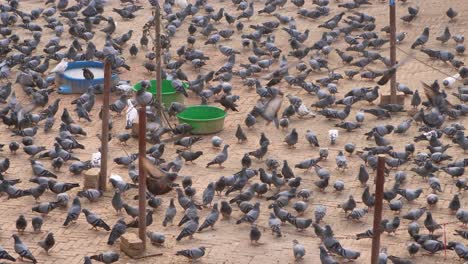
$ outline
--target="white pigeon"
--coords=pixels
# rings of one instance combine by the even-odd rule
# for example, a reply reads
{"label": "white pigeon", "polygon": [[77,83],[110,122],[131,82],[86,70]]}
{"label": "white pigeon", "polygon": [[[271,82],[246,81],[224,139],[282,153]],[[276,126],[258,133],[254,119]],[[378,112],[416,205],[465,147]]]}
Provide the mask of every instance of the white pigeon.
{"label": "white pigeon", "polygon": [[112,175],[108,178],[113,179],[116,181],[125,182],[121,176],[116,174],[110,174]]}
{"label": "white pigeon", "polygon": [[308,109],[306,105],[302,103],[298,108],[297,111],[296,111],[299,117],[303,117],[306,116],[310,114],[311,116],[315,117],[315,114],[314,114]]}
{"label": "white pigeon", "polygon": [[448,77],[443,80],[442,83],[443,84],[445,88],[453,88],[454,85],[456,81],[460,78],[460,74],[457,73],[457,74]]}
{"label": "white pigeon", "polygon": [[59,63],[49,72],[52,73],[64,73],[68,66],[68,60],[67,58],[63,58],[60,63]]}
{"label": "white pigeon", "polygon": [[134,123],[136,123],[138,119],[138,112],[137,110],[132,103],[130,99],[128,99],[127,102],[126,119],[126,129],[130,129]]}
{"label": "white pigeon", "polygon": [[187,0],[175,0],[175,2],[176,6],[177,6],[182,9],[185,9],[188,5],[188,4]]}
{"label": "white pigeon", "polygon": [[100,167],[101,163],[101,154],[98,150],[98,152],[92,154],[91,161],[92,167]]}
{"label": "white pigeon", "polygon": [[334,130],[329,130],[329,136],[330,142],[333,146],[335,144],[339,134],[338,130],[332,129]]}

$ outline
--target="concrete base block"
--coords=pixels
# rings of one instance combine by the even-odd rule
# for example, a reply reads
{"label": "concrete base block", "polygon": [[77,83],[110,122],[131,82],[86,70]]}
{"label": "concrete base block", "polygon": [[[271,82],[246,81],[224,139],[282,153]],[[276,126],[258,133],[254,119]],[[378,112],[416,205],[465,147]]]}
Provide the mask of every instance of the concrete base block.
{"label": "concrete base block", "polygon": [[84,172],[84,181],[83,188],[86,189],[98,189],[99,179],[100,169],[98,168],[93,168]]}
{"label": "concrete base block", "polygon": [[120,250],[124,252],[131,257],[135,257],[140,256],[144,253],[145,249],[143,243],[143,242],[138,236],[138,235],[131,233],[127,233],[120,237]]}

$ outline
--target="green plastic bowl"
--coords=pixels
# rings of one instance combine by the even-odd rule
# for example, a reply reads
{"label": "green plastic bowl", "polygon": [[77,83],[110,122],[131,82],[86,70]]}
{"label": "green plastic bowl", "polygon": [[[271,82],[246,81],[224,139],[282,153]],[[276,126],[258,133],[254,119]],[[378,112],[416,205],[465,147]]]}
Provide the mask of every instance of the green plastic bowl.
{"label": "green plastic bowl", "polygon": [[223,130],[226,113],[223,109],[214,106],[202,105],[195,105],[193,106],[189,106],[182,112],[177,115],[180,123],[185,123],[191,125],[193,129],[192,128],[191,134],[210,134],[218,132]]}
{"label": "green plastic bowl", "polygon": [[[183,104],[185,99],[184,95],[176,91],[173,87],[170,80],[165,80],[165,78],[162,82],[162,103],[163,103],[165,107],[169,107],[172,102],[178,102]],[[152,79],[154,80],[150,80],[151,86],[149,90],[148,91],[154,95],[157,93],[156,80]],[[138,83],[134,85],[133,90],[138,92],[141,88],[141,82],[138,82]],[[183,83],[184,87],[188,88],[189,85],[187,83]]]}

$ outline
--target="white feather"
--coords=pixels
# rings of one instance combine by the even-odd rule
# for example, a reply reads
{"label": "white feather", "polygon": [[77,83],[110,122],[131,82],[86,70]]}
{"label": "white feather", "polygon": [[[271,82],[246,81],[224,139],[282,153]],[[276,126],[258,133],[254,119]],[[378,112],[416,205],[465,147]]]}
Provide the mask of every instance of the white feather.
{"label": "white feather", "polygon": [[137,110],[132,103],[130,99],[128,99],[127,102],[126,119],[126,128],[130,128],[136,122],[138,118],[138,112]]}
{"label": "white feather", "polygon": [[68,65],[68,60],[69,59],[65,58],[63,59],[62,59],[60,63],[55,66],[54,69],[51,70],[50,73],[65,73],[63,72],[67,69]]}

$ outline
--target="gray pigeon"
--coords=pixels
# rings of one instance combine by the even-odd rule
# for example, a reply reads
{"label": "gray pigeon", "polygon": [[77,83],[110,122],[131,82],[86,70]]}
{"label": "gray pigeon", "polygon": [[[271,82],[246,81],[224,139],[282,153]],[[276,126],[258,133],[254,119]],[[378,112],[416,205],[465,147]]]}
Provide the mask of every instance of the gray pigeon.
{"label": "gray pigeon", "polygon": [[117,221],[117,222],[112,228],[111,232],[109,236],[107,244],[109,245],[113,245],[117,239],[121,237],[124,233],[125,234],[127,227],[124,219],[122,218]]}
{"label": "gray pigeon", "polygon": [[157,232],[149,231],[147,231],[146,235],[150,240],[153,245],[161,246],[164,244],[165,240],[165,235],[161,233]]}
{"label": "gray pigeon", "polygon": [[301,259],[305,256],[306,250],[305,252],[305,247],[298,242],[297,240],[293,240],[293,253],[295,260],[297,260]]}
{"label": "gray pigeon", "polygon": [[47,255],[49,255],[49,250],[55,245],[55,241],[53,233],[49,232],[51,233],[48,233],[44,240],[39,241],[38,244],[39,246],[45,250]]}
{"label": "gray pigeon", "polygon": [[323,246],[322,245],[319,247],[320,251],[320,258],[321,264],[339,264],[339,262],[334,259],[327,251],[327,249]]}
{"label": "gray pigeon", "polygon": [[206,248],[204,247],[194,247],[194,248],[183,250],[177,251],[176,254],[177,255],[183,256],[188,258],[192,260],[193,261],[198,259],[204,256]]}
{"label": "gray pigeon", "polygon": [[115,252],[110,251],[108,252],[104,252],[97,255],[90,256],[90,259],[95,260],[108,264],[116,262],[119,260],[119,254]]}
{"label": "gray pigeon", "polygon": [[456,212],[456,218],[464,225],[466,225],[468,222],[468,210],[460,209]]}
{"label": "gray pigeon", "polygon": [[0,259],[4,259],[14,262],[17,260],[9,254],[4,248],[0,247]]}
{"label": "gray pigeon", "polygon": [[41,232],[41,228],[43,224],[43,218],[39,216],[35,216],[37,217],[33,217],[31,221],[31,224],[33,228],[34,232]]}
{"label": "gray pigeon", "polygon": [[16,234],[11,235],[14,239],[14,249],[16,253],[21,257],[19,258],[25,258],[31,260],[34,264],[38,262],[37,261],[29,249],[21,240]]}
{"label": "gray pigeon", "polygon": [[216,155],[214,159],[208,163],[207,162],[206,168],[214,164],[218,164],[221,168],[222,166],[222,165],[228,158],[228,152],[227,150],[229,146],[227,143],[226,145],[224,145],[223,149],[220,153]]}
{"label": "gray pigeon", "polygon": [[258,202],[256,202],[253,209],[248,212],[237,221],[236,224],[240,224],[243,222],[248,222],[252,224],[253,223],[258,219],[260,212],[260,203]]}
{"label": "gray pigeon", "polygon": [[76,221],[78,218],[81,212],[81,205],[80,201],[78,197],[75,197],[69,210],[68,209],[67,217],[63,225],[66,226],[67,226],[72,222]]}
{"label": "gray pigeon", "polygon": [[80,191],[77,194],[78,197],[83,197],[87,198],[90,202],[95,202],[103,195],[103,191],[95,189],[86,189],[88,190]]}
{"label": "gray pigeon", "polygon": [[100,227],[106,230],[106,231],[110,231],[111,229],[99,216],[90,211],[86,209],[84,209],[82,210],[86,217],[87,222],[94,228],[97,230],[98,227]]}
{"label": "gray pigeon", "polygon": [[288,145],[290,147],[294,147],[295,143],[296,145],[298,141],[298,134],[295,128],[293,128],[291,132],[287,134],[284,140]]}
{"label": "gray pigeon", "polygon": [[251,226],[250,235],[249,233],[251,243],[257,243],[258,245],[258,241],[261,237],[261,232],[257,227],[255,224]]}
{"label": "gray pigeon", "polygon": [[183,230],[180,232],[176,239],[178,241],[179,241],[183,238],[189,236],[189,237],[193,237],[193,234],[198,230],[199,224],[199,220],[198,216],[197,216],[185,223]]}
{"label": "gray pigeon", "polygon": [[215,203],[211,211],[208,215],[205,220],[199,228],[198,230],[199,232],[208,227],[214,228],[214,226],[217,221],[219,217],[218,203]]}
{"label": "gray pigeon", "polygon": [[433,219],[432,214],[431,212],[426,212],[426,218],[424,221],[424,225],[429,231],[432,235],[435,230],[443,228],[440,225]]}

